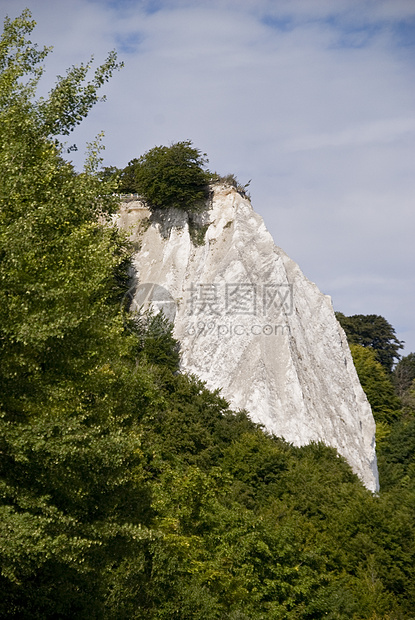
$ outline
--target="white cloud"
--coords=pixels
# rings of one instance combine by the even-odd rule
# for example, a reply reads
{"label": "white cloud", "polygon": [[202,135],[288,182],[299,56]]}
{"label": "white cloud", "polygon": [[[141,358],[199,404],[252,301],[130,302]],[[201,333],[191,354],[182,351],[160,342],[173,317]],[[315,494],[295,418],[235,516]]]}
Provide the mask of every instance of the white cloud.
{"label": "white cloud", "polygon": [[296,139],[286,142],[286,148],[290,151],[313,150],[321,148],[355,146],[396,141],[403,135],[410,134],[415,132],[415,116],[412,118],[401,118],[387,119],[368,123],[358,126],[351,127],[331,134],[326,133],[311,135],[306,135]]}

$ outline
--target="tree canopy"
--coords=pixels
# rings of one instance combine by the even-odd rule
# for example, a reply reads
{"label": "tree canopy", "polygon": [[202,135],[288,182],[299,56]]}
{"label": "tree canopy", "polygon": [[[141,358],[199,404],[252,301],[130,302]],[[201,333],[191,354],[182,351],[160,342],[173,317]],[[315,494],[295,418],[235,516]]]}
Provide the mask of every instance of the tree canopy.
{"label": "tree canopy", "polygon": [[208,197],[208,184],[212,174],[203,169],[207,161],[206,154],[202,154],[200,150],[193,146],[190,140],[175,143],[168,147],[164,146],[154,147],[139,158],[131,161],[121,174],[121,191],[136,192],[145,199],[150,207],[163,208],[174,207],[184,210],[197,210]]}
{"label": "tree canopy", "polygon": [[345,331],[350,344],[357,344],[366,347],[370,347],[375,350],[377,359],[388,372],[391,372],[394,364],[400,357],[399,350],[403,348],[403,342],[399,341],[391,324],[383,317],[379,315],[360,315],[346,316],[340,312],[336,312],[336,317]]}
{"label": "tree canopy", "polygon": [[371,406],[376,423],[384,422],[389,423],[395,421],[399,416],[401,405],[400,401],[395,392],[391,377],[376,358],[376,352],[370,348],[366,348],[361,345],[351,344],[350,347],[357,373],[362,387],[365,392]]}
{"label": "tree canopy", "polygon": [[394,369],[393,374],[393,380],[397,390],[398,395],[405,398],[411,392],[411,388],[415,388],[415,353],[411,353],[406,356],[401,358]]}
{"label": "tree canopy", "polygon": [[0,509],[1,617],[31,618],[100,616],[102,608],[99,594],[103,568],[118,555],[124,543],[144,534],[140,528],[150,512],[147,490],[141,479],[142,460],[139,437],[126,429],[132,425],[131,413],[125,405],[127,368],[131,364],[132,383],[145,386],[133,369],[131,338],[126,337],[119,308],[126,282],[125,264],[129,257],[127,246],[108,222],[108,214],[115,208],[109,184],[104,192],[95,171],[100,161],[93,146],[83,173],[78,174],[63,159],[58,134],[67,134],[98,100],[97,90],[118,66],[113,54],[96,70],[92,81],[85,83],[86,67],[72,68],[56,85],[47,99],[36,100],[35,93],[47,49],[39,50],[28,38],[35,25],[28,10],[15,20],[6,19],[0,47],[0,391]]}

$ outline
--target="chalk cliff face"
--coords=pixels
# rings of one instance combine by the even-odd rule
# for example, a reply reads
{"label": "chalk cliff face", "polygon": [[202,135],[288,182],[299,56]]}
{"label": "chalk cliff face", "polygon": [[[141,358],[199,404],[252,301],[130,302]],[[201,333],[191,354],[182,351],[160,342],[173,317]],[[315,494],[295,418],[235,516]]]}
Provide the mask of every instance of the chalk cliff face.
{"label": "chalk cliff face", "polygon": [[246,409],[253,420],[262,424],[271,432],[298,446],[321,440],[345,457],[367,488],[375,491],[378,487],[375,447],[375,425],[371,410],[358,379],[344,333],[335,317],[330,299],[305,277],[299,268],[274,242],[261,217],[253,211],[251,204],[231,187],[216,185],[210,209],[191,222],[186,213],[172,209],[162,215],[151,214],[138,202],[124,203],[119,220],[121,227],[128,229],[137,248],[134,260],[136,282],[133,294],[136,308],[152,302],[153,308],[163,310],[174,322],[174,332],[181,345],[183,369],[200,377],[212,389],[219,388],[232,407]]}

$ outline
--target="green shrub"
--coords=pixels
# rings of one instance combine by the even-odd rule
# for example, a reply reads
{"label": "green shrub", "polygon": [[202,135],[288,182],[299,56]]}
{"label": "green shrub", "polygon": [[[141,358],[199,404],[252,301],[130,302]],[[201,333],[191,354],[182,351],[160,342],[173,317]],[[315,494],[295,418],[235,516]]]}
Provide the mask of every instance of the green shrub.
{"label": "green shrub", "polygon": [[169,147],[163,146],[154,147],[139,158],[132,160],[124,170],[121,178],[122,190],[139,193],[146,201],[150,208],[163,208],[174,207],[188,211],[197,210],[202,202],[208,198],[208,185],[212,175],[203,168],[207,162],[206,154],[202,154],[200,150],[193,147],[191,141],[176,142]]}

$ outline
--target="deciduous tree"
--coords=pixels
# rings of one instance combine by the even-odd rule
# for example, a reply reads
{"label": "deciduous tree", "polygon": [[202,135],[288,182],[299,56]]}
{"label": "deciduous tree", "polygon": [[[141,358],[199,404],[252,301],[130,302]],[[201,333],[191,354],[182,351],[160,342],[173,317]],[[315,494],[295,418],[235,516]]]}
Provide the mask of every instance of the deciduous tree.
{"label": "deciduous tree", "polygon": [[57,84],[47,99],[36,100],[35,91],[47,50],[39,50],[28,38],[35,25],[28,10],[15,20],[6,19],[0,46],[0,499],[0,616],[13,618],[78,617],[102,617],[106,568],[146,538],[151,512],[148,485],[144,482],[140,437],[134,430],[133,409],[126,404],[134,393],[135,408],[149,397],[145,370],[134,369],[131,337],[125,335],[119,307],[122,293],[123,266],[129,254],[126,246],[106,217],[115,205],[95,173],[99,160],[93,146],[83,173],[78,174],[63,159],[58,135],[70,132],[98,99],[98,89],[117,67],[114,54],[96,70],[91,82],[83,83],[89,65],[72,69]]}

